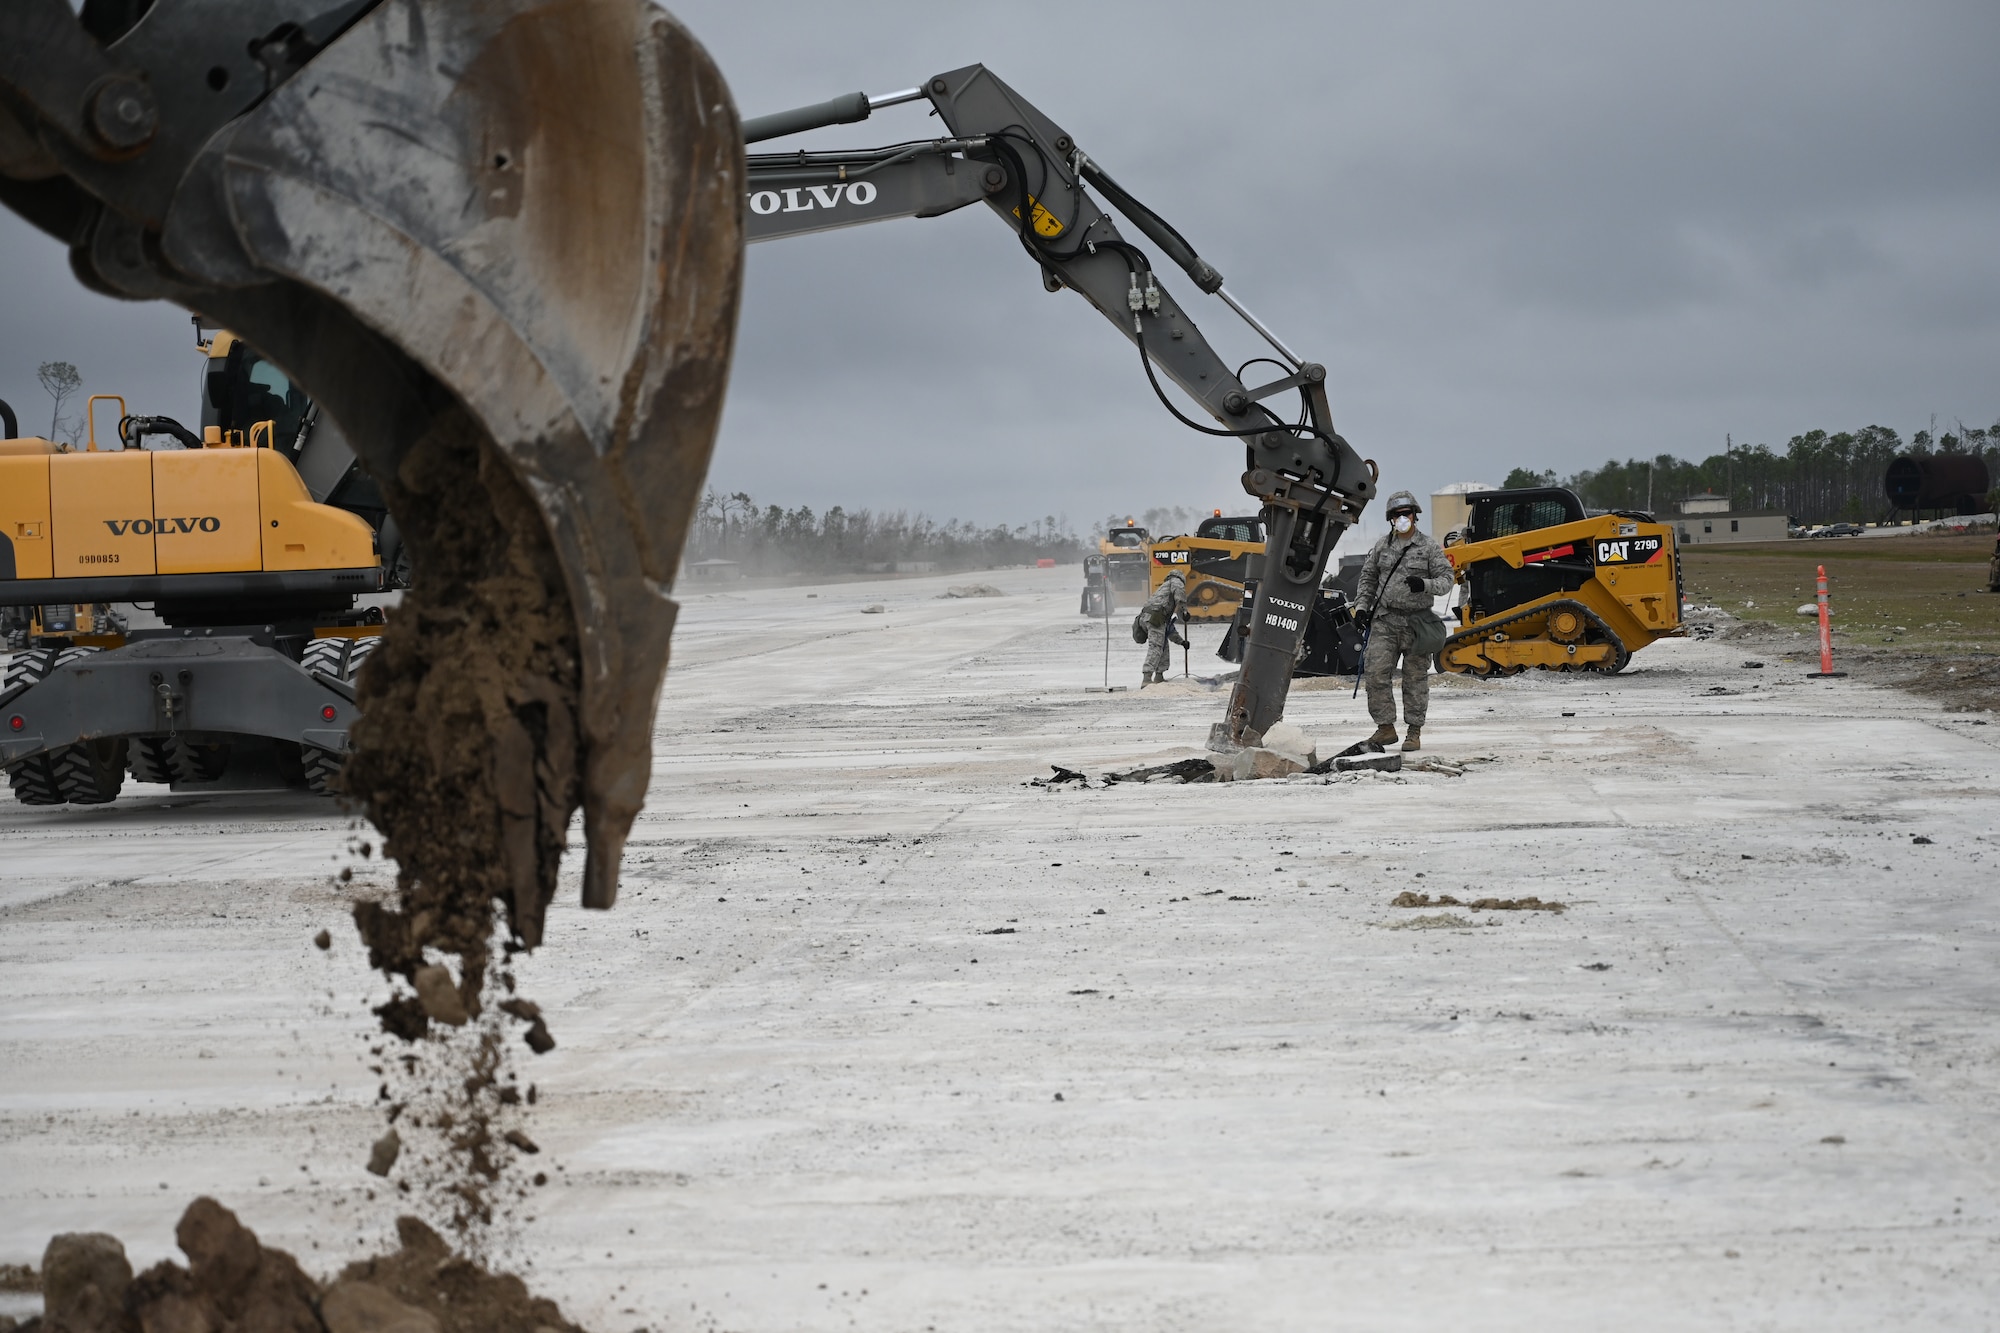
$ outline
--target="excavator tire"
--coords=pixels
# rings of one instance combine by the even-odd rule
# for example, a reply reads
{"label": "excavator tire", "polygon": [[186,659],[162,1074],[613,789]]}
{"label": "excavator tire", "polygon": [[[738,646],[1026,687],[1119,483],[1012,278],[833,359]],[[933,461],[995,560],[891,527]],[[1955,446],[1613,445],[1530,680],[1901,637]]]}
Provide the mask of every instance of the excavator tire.
{"label": "excavator tire", "polygon": [[[372,637],[363,639],[332,638],[315,640],[308,645],[300,664],[309,671],[318,671],[343,681],[355,681],[362,665],[380,643],[379,638]],[[306,786],[316,794],[330,796],[338,794],[340,777],[347,758],[346,753],[303,743],[299,749]]]}
{"label": "excavator tire", "polygon": [[128,766],[134,781],[166,784],[216,781],[226,769],[230,755],[229,746],[222,744],[196,744],[179,735],[134,737],[128,751]]}
{"label": "excavator tire", "polygon": [[[17,801],[27,805],[100,804],[114,800],[122,788],[128,743],[122,738],[83,741],[35,755],[8,768],[9,785]],[[85,646],[60,649],[34,649],[11,654],[5,677],[5,688],[37,683],[57,668],[82,659],[99,650]]]}

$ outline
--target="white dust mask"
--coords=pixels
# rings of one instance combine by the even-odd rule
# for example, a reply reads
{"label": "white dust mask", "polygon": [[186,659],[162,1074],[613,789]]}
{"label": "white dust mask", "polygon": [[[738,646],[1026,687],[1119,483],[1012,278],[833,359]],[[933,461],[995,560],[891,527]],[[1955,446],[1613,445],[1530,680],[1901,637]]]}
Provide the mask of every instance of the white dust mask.
{"label": "white dust mask", "polygon": [[1399,515],[1392,520],[1392,526],[1398,534],[1407,534],[1414,528],[1414,518],[1407,515]]}

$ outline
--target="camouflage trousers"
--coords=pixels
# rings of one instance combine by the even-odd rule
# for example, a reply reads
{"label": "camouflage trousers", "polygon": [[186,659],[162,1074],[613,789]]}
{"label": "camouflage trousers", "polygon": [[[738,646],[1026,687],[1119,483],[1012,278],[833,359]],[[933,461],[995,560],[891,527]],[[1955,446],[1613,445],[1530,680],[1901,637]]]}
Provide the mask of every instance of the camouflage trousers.
{"label": "camouflage trousers", "polygon": [[1428,714],[1428,676],[1433,665],[1431,656],[1410,650],[1416,631],[1416,615],[1385,610],[1377,612],[1370,628],[1363,669],[1370,717],[1378,726],[1395,724],[1397,717],[1393,688],[1399,660],[1405,725],[1422,727]]}
{"label": "camouflage trousers", "polygon": [[1171,646],[1167,637],[1167,626],[1150,626],[1143,669],[1147,673],[1165,673],[1171,668]]}

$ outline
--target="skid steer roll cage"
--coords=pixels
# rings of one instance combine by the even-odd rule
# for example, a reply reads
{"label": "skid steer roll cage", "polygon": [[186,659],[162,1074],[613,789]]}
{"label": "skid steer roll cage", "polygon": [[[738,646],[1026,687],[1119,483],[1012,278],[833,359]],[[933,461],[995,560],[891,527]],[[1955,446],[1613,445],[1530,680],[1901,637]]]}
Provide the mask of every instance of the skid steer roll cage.
{"label": "skid steer roll cage", "polygon": [[[1047,291],[1075,290],[1137,347],[1146,375],[1166,409],[1195,431],[1241,440],[1246,449],[1245,490],[1260,499],[1269,540],[1242,669],[1226,718],[1232,740],[1256,739],[1282,716],[1296,653],[1318,585],[1334,546],[1374,494],[1376,469],[1334,431],[1322,365],[1302,359],[1226,289],[1221,275],[1170,224],[1123,189],[1058,126],[983,66],[973,65],[935,76],[920,87],[877,96],[860,93],[744,121],[745,141],[754,144],[813,129],[860,122],[882,107],[927,100],[951,136],[851,151],[752,152],[747,158],[747,240],[754,243],[904,217],[934,217],[983,201],[1008,225],[1040,268]],[[1218,296],[1277,353],[1232,369],[1212,348],[1188,314],[1158,282],[1148,254],[1126,240],[1090,191],[1094,190],[1187,275],[1200,291]],[[1156,366],[1219,424],[1209,427],[1179,412],[1159,384]],[[1265,402],[1293,390],[1301,397],[1297,420],[1283,421]],[[1262,361],[1284,372],[1266,383],[1246,388],[1241,372]]]}

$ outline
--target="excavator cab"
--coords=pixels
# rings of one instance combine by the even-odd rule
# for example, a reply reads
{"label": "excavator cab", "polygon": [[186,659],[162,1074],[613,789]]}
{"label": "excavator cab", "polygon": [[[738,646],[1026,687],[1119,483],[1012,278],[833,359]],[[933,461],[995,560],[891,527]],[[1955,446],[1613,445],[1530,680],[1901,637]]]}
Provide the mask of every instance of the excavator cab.
{"label": "excavator cab", "polygon": [[201,376],[201,427],[245,435],[257,423],[272,421],[273,444],[296,463],[313,404],[309,394],[277,365],[234,334],[221,330],[203,344],[207,357]]}

